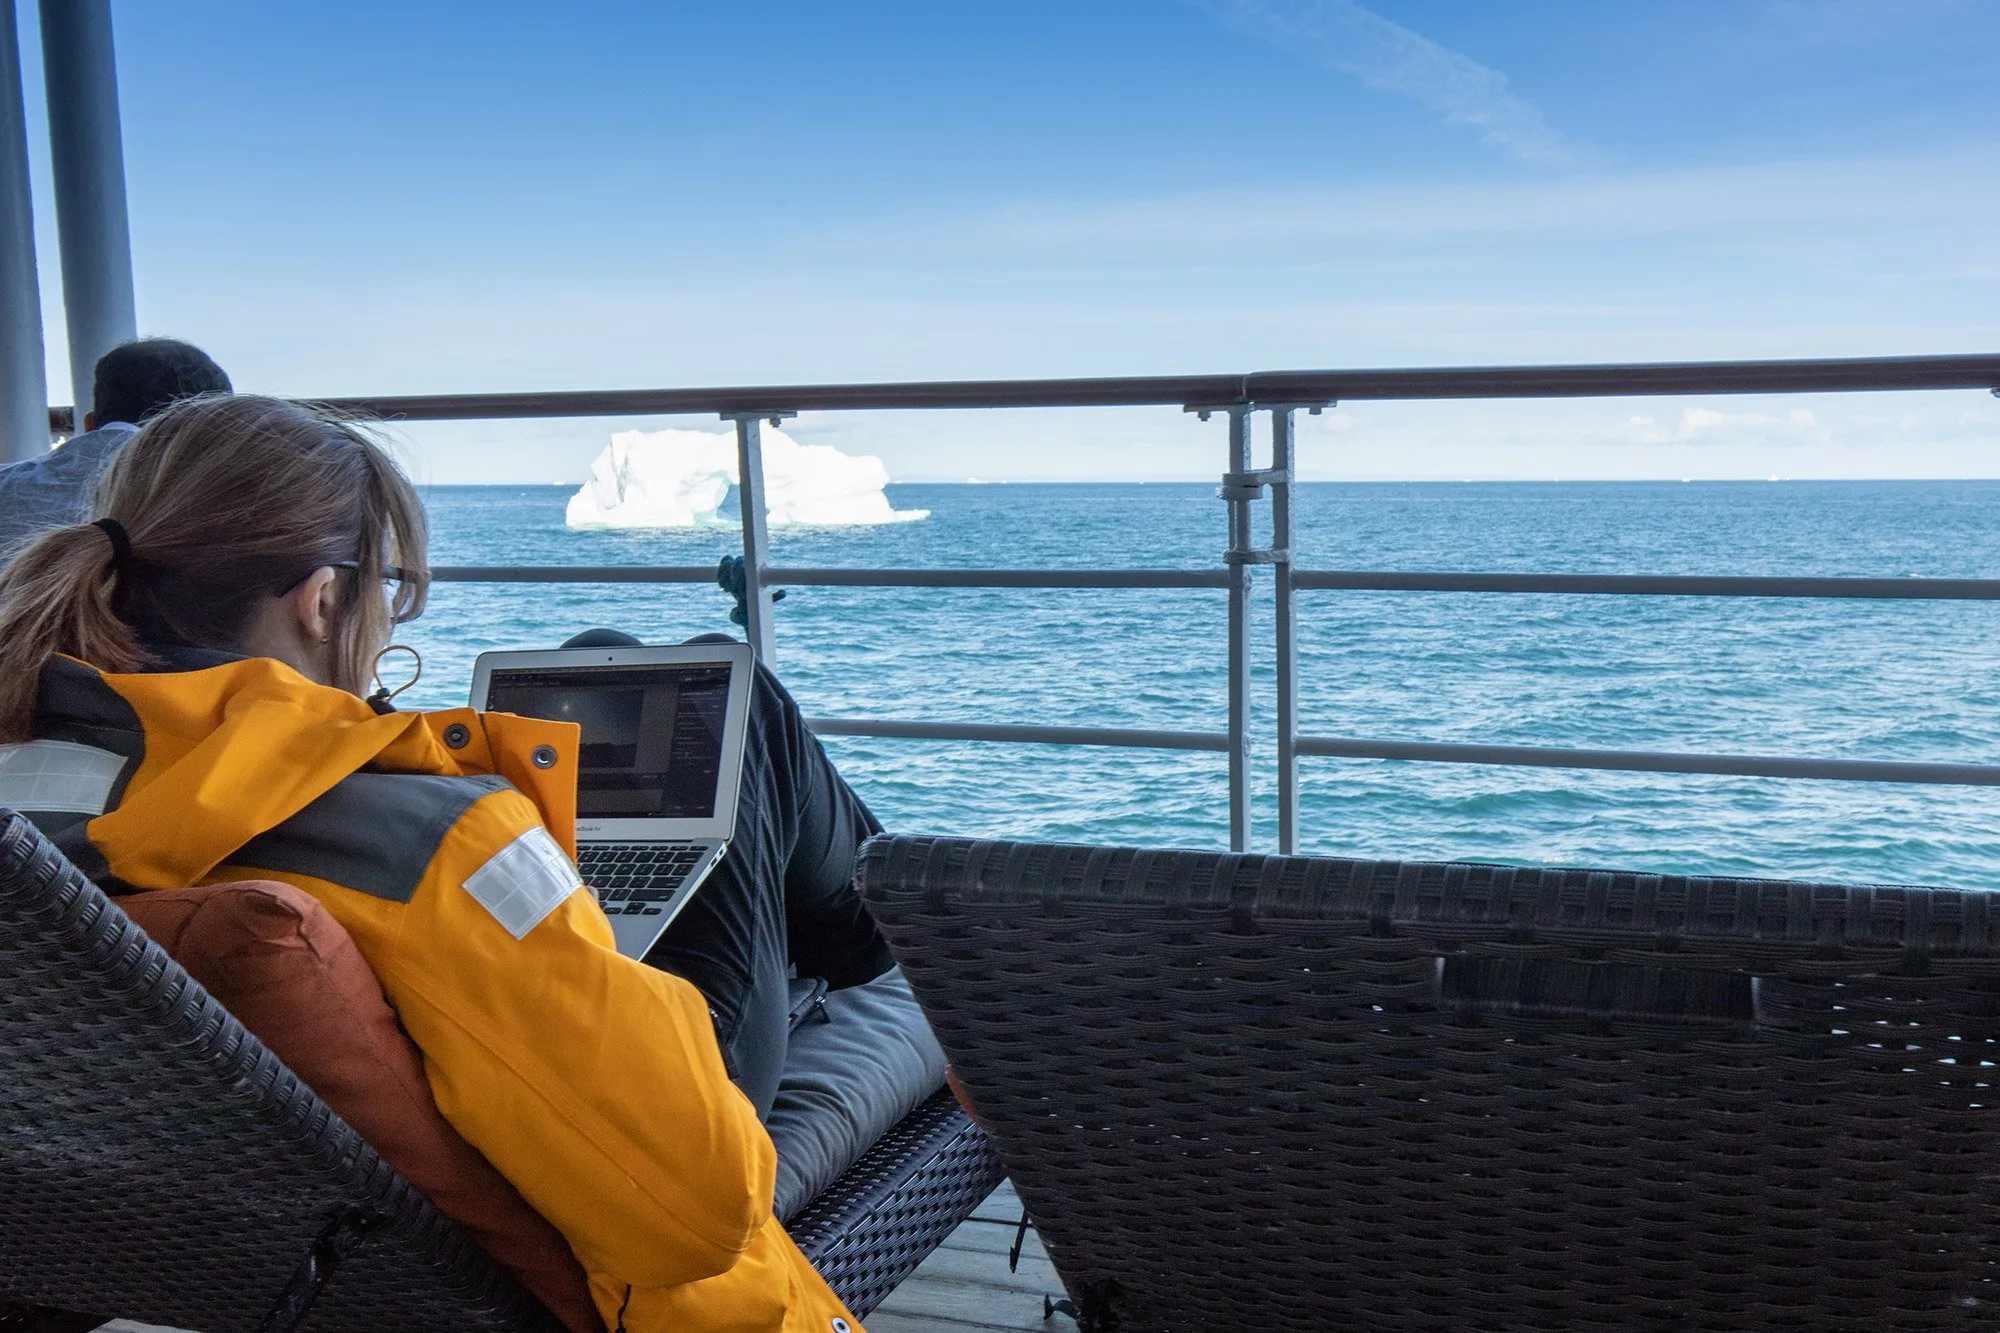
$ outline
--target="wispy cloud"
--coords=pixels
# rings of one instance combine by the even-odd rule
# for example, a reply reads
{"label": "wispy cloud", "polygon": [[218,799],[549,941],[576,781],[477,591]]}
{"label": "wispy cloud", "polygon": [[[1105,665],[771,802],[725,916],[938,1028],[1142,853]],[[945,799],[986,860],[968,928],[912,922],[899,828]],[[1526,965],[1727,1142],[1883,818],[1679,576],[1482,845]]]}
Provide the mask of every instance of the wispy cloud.
{"label": "wispy cloud", "polygon": [[1921,255],[1929,266],[1950,260],[1963,280],[1990,280],[2000,253],[1985,222],[2000,205],[2000,151],[1977,148],[1870,158],[1752,162],[1722,166],[1547,177],[1508,181],[1355,183],[1170,194],[1125,201],[1034,200],[1015,203],[976,220],[954,219],[953,234],[1028,245],[1112,244],[1124,248],[1296,243],[1318,245],[1361,238],[1401,241],[1466,236],[1534,235],[1634,237],[1709,230],[1745,239],[1777,235],[1792,254],[1831,252],[1851,234],[1865,234],[1909,250],[1912,227],[1945,228],[1969,234],[1962,253]]}
{"label": "wispy cloud", "polygon": [[1781,415],[1765,412],[1729,412],[1706,407],[1684,407],[1676,424],[1669,426],[1648,413],[1629,416],[1620,435],[1624,442],[1647,445],[1698,443],[1728,445],[1824,442],[1828,437],[1815,411],[1795,408]]}
{"label": "wispy cloud", "polygon": [[1484,140],[1534,164],[1559,164],[1572,160],[1576,154],[1546,123],[1536,107],[1509,91],[1506,76],[1348,0],[1192,0],[1231,27],[1285,48],[1301,51],[1375,89],[1412,96],[1440,114],[1447,123],[1476,128]]}

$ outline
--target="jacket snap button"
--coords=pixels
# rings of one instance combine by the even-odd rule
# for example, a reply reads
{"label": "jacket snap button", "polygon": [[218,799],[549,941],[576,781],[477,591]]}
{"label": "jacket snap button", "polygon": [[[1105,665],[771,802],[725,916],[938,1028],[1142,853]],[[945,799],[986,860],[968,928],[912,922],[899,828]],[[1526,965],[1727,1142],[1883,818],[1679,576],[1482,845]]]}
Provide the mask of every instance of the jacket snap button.
{"label": "jacket snap button", "polygon": [[442,736],[445,745],[449,748],[455,750],[464,748],[470,741],[470,731],[464,724],[451,724],[444,729]]}
{"label": "jacket snap button", "polygon": [[557,752],[554,747],[547,745],[539,745],[531,753],[531,761],[536,767],[545,769],[552,768],[556,765],[558,757]]}

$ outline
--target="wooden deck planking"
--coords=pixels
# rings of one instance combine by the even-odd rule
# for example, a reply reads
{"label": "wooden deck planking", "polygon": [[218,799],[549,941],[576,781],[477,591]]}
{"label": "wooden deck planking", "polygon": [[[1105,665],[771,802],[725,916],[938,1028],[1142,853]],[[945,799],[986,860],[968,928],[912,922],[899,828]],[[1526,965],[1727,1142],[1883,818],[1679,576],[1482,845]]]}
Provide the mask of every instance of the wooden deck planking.
{"label": "wooden deck planking", "polygon": [[1004,1221],[1011,1225],[1017,1225],[1022,1211],[1022,1206],[1010,1180],[1004,1180],[985,1201],[976,1207],[970,1216],[972,1220],[987,1220]]}
{"label": "wooden deck planking", "polygon": [[[1032,1228],[1025,1237],[1018,1272],[1008,1272],[1007,1257],[1016,1235],[1021,1209],[1010,1183],[1004,1183],[930,1255],[864,1323],[870,1333],[920,1333],[928,1329],[946,1333],[1070,1333],[1074,1326],[1063,1314],[1044,1319],[1044,1296],[1061,1297],[1062,1284]],[[175,1333],[120,1319],[104,1325],[98,1333]]]}
{"label": "wooden deck planking", "polygon": [[1018,1272],[1008,1272],[1007,1257],[1016,1235],[1022,1208],[1008,1183],[995,1192],[864,1321],[869,1333],[919,1333],[930,1328],[952,1333],[1035,1331],[1039,1333],[1064,1333],[1074,1327],[1065,1315],[1044,1318],[1044,1298],[1063,1295],[1060,1279],[1032,1227],[1025,1238]]}

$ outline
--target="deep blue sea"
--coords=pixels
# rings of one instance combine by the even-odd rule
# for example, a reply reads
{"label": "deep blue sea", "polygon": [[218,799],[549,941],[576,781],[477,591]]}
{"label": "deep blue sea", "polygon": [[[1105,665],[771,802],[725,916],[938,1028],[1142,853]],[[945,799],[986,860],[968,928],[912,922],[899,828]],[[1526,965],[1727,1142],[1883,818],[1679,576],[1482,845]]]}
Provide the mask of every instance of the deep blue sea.
{"label": "deep blue sea", "polygon": [[[2000,757],[2000,604],[1322,592],[1301,594],[1301,727],[1308,734],[1836,757],[1993,762]],[[2000,789],[1578,772],[1311,758],[1301,760],[1305,851],[1400,858],[1445,858],[2000,888]],[[2000,577],[2000,482],[1777,482],[1771,483],[1308,484],[1299,488],[1296,549],[1301,567],[1346,569]],[[1218,730],[1224,727],[1224,595],[1220,590],[1034,591],[793,588],[777,609],[779,671],[810,714]],[[889,827],[911,831],[1218,847],[1228,838],[1221,754],[831,738],[827,748]],[[783,565],[998,567],[1218,567],[1225,511],[1210,485],[1014,485],[892,485],[894,506],[932,510],[930,520],[886,527],[774,531],[774,560]],[[611,624],[656,642],[727,628],[728,598],[716,587],[437,584],[428,614],[401,636],[425,655],[424,681],[402,701],[430,707],[464,703],[473,656],[488,648],[552,645],[584,626]],[[569,532],[562,521],[568,487],[429,488],[435,564],[703,564],[738,548],[733,531]],[[1258,849],[1275,848],[1268,656],[1261,695]],[[1269,576],[1259,587],[1259,642],[1270,643]]]}

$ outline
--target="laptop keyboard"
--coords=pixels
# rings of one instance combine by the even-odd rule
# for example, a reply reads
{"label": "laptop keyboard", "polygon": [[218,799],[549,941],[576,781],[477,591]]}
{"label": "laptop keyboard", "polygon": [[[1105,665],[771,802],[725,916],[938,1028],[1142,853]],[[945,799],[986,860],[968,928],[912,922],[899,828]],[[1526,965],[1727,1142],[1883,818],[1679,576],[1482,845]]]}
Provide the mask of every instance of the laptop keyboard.
{"label": "laptop keyboard", "polygon": [[629,844],[587,843],[578,846],[578,867],[584,882],[594,888],[607,915],[660,915],[705,856],[707,844],[689,842],[650,842]]}

